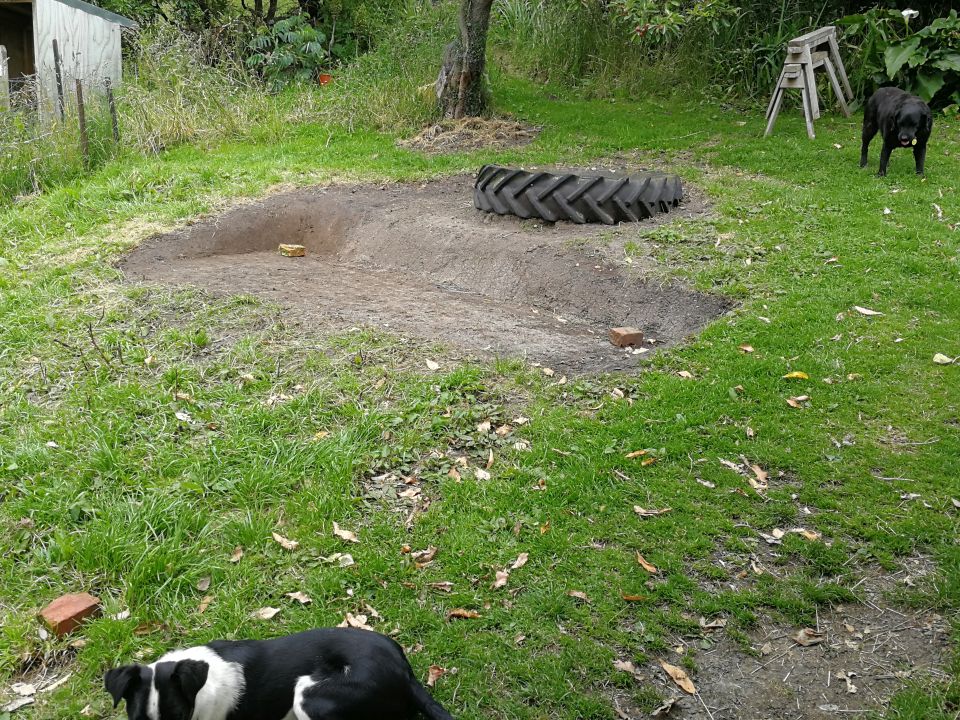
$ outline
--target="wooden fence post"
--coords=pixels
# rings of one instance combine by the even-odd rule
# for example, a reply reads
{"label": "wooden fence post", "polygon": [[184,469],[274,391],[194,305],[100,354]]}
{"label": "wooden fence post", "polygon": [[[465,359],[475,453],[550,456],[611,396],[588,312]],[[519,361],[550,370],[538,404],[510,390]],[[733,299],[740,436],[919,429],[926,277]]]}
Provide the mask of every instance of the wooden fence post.
{"label": "wooden fence post", "polygon": [[115,99],[111,83],[111,79],[108,76],[105,81],[106,92],[111,120],[113,138],[115,143],[119,143],[120,137],[117,111]]}
{"label": "wooden fence post", "polygon": [[57,90],[57,106],[61,121],[63,121],[65,116],[64,95],[62,65],[58,40],[53,38],[52,43],[54,58],[54,65]]}
{"label": "wooden fence post", "polygon": [[87,131],[82,85],[81,78],[76,78],[76,89],[81,148],[84,159],[84,163],[85,167],[89,167],[89,145]]}
{"label": "wooden fence post", "polygon": [[10,103],[9,80],[8,58],[5,46],[0,45],[0,110],[9,110],[11,105]]}

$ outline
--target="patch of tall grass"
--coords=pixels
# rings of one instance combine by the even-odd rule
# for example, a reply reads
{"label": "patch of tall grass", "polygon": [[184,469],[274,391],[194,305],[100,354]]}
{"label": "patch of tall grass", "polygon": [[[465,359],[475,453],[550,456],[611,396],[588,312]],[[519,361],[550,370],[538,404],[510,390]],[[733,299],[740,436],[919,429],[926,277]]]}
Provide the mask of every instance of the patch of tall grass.
{"label": "patch of tall grass", "polygon": [[[874,0],[727,0],[721,3],[730,9],[719,18],[699,18],[689,7],[691,19],[675,32],[647,32],[626,9],[629,1],[585,2],[578,0],[496,0],[491,34],[496,60],[509,71],[519,72],[539,80],[573,87],[586,96],[624,95],[632,97],[681,93],[751,105],[768,98],[782,65],[788,40],[820,26],[835,24],[843,16],[885,3]],[[842,52],[850,80],[858,87],[864,63],[855,45],[845,45],[841,37]],[[923,4],[922,20],[925,24],[948,11],[950,3],[934,0]],[[657,21],[656,9],[664,4],[650,3],[652,23]],[[682,8],[693,3],[671,3]]]}
{"label": "patch of tall grass", "polygon": [[403,133],[419,128],[438,117],[438,108],[434,88],[441,61],[444,46],[457,35],[456,2],[435,3],[430,0],[410,0],[393,26],[385,29],[375,48],[336,73],[333,82],[298,108],[299,113],[313,113],[315,117],[327,123],[352,130],[356,127],[370,127],[383,131]]}
{"label": "patch of tall grass", "polygon": [[334,71],[334,83],[322,87],[313,83],[299,83],[274,93],[245,66],[243,49],[249,29],[241,22],[234,23],[230,33],[221,28],[194,35],[166,22],[152,23],[131,39],[125,53],[124,82],[116,91],[121,139],[118,145],[112,142],[109,116],[99,95],[88,93],[88,119],[91,124],[91,160],[86,168],[80,152],[75,113],[68,113],[64,121],[43,122],[26,105],[14,112],[0,112],[0,203],[66,183],[119,154],[151,154],[186,143],[208,148],[229,140],[248,139],[264,142],[276,141],[300,123],[320,123],[352,130],[359,127],[401,132],[422,126],[437,114],[432,88],[444,44],[457,32],[454,5],[448,2],[435,5],[428,0],[410,0],[396,23],[384,27],[376,47],[352,63]]}
{"label": "patch of tall grass", "polygon": [[208,145],[226,140],[255,136],[267,139],[279,137],[284,131],[285,107],[247,69],[238,53],[219,51],[212,57],[209,37],[183,32],[169,23],[157,23],[144,30],[132,45],[126,61],[125,84],[118,97],[124,147],[141,152],[153,152],[184,143]]}

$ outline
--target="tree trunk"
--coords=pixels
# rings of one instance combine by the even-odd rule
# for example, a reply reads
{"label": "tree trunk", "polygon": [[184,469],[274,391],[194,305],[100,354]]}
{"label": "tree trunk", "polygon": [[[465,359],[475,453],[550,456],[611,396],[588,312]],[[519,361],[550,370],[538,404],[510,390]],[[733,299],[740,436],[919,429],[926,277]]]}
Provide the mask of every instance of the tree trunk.
{"label": "tree trunk", "polygon": [[458,118],[481,115],[487,108],[489,98],[484,76],[487,37],[493,0],[461,0],[459,19],[460,37],[447,45],[444,52],[443,63],[436,85],[437,96],[445,117]]}

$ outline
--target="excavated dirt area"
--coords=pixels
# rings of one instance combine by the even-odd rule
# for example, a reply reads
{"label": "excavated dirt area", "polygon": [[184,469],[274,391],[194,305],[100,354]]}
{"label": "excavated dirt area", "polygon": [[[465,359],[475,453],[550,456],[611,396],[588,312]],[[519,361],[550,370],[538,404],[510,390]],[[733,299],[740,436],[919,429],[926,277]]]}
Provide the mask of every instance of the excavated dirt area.
{"label": "excavated dirt area", "polygon": [[[307,327],[377,326],[408,336],[446,343],[473,356],[521,357],[573,373],[635,368],[641,356],[612,346],[607,340],[610,327],[629,325],[641,328],[650,342],[648,349],[679,342],[728,309],[730,301],[645,276],[642,262],[624,263],[623,236],[637,237],[638,225],[615,227],[551,224],[483,214],[472,206],[472,177],[465,176],[418,184],[361,185],[306,189],[270,196],[144,243],[120,263],[128,280],[192,285],[220,295],[251,293],[291,308],[290,317]],[[679,210],[639,224],[639,228],[705,213],[705,203],[693,190]],[[307,257],[285,258],[276,252],[279,243],[304,244]]]}

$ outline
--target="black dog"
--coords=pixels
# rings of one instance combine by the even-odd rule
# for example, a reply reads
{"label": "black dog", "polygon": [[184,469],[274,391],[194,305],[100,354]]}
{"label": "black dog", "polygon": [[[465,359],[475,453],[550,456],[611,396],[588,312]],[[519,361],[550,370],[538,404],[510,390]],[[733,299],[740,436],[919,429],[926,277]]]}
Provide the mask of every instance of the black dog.
{"label": "black dog", "polygon": [[114,698],[114,708],[125,698],[129,720],[380,720],[384,719],[413,720],[420,712],[429,720],[452,720],[451,716],[416,679],[401,647],[389,637],[370,631],[350,628],[317,629],[265,641],[216,641],[206,645],[168,653],[149,666],[127,665],[107,671],[104,685]]}
{"label": "black dog", "polygon": [[885,176],[891,152],[897,147],[913,147],[917,175],[923,175],[927,143],[932,129],[933,117],[930,109],[924,101],[895,87],[884,87],[875,92],[866,105],[864,114],[860,168],[867,165],[868,146],[879,130],[883,139],[878,176]]}

